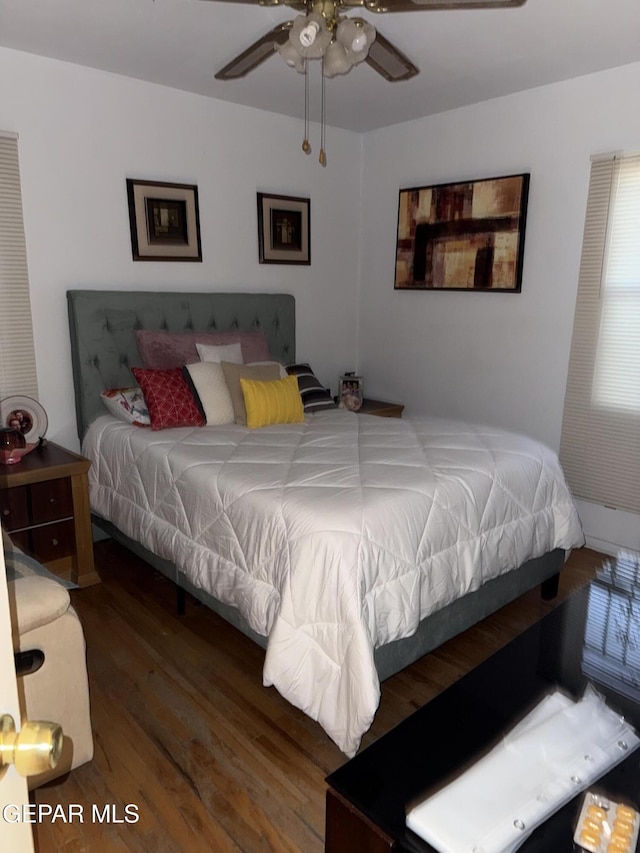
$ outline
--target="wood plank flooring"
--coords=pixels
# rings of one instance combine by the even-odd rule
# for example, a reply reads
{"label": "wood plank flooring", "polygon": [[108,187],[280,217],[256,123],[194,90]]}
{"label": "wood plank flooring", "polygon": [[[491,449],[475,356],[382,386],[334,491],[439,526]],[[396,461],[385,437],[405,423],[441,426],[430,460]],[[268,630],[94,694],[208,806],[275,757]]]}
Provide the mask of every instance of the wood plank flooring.
{"label": "wood plank flooring", "polygon": [[[325,776],[347,760],[317,724],[288,704],[274,689],[262,687],[263,651],[188,595],[186,615],[176,615],[174,586],[116,543],[105,541],[95,545],[96,566],[103,583],[71,593],[86,635],[95,749],[94,761],[32,793],[33,802],[84,806],[84,822],[49,821],[34,825],[37,853],[131,851],[135,853],[296,851],[318,853],[324,850]],[[559,597],[544,603],[536,589],[384,683],[380,709],[362,745],[370,744],[590,580],[606,557],[588,549],[574,551],[561,576]],[[118,822],[101,823],[92,820],[92,805],[101,811],[109,803]],[[126,804],[137,805],[138,822],[125,822]]]}

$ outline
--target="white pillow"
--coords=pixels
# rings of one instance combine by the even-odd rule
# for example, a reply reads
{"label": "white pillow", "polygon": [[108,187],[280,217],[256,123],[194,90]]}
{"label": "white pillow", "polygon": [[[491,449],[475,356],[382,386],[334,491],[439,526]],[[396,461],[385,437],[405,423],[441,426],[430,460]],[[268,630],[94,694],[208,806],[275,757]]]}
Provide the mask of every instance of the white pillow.
{"label": "white pillow", "polygon": [[101,392],[102,401],[110,413],[125,422],[138,426],[150,426],[150,415],[142,392],[139,387],[109,389]]}
{"label": "white pillow", "polygon": [[240,342],[223,345],[209,345],[196,342],[196,346],[201,362],[218,363],[225,361],[236,364],[242,364],[243,360],[242,351]]}
{"label": "white pillow", "polygon": [[[185,365],[185,370],[190,378],[205,415],[207,425],[220,425],[233,423],[235,418],[232,399],[220,364],[207,361],[203,361]],[[206,347],[210,349],[224,349],[224,347]]]}

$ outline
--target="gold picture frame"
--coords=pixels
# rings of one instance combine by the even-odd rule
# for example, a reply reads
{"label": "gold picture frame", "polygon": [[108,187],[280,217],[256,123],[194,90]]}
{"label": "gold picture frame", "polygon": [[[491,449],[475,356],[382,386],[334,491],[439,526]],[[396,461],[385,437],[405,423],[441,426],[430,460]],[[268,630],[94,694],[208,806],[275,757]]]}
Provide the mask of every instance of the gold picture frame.
{"label": "gold picture frame", "polygon": [[133,261],[185,261],[202,262],[202,255],[197,186],[193,185],[130,179],[126,179]]}
{"label": "gold picture frame", "polygon": [[310,199],[281,195],[274,195],[257,192],[258,220],[259,259],[260,264],[287,264],[310,265]]}

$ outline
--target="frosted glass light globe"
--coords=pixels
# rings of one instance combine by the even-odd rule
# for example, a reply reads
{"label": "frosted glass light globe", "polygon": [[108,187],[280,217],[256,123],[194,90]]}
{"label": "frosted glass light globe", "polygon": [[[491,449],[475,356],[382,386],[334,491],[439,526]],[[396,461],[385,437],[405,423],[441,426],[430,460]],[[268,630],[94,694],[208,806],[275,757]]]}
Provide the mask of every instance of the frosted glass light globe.
{"label": "frosted glass light globe", "polygon": [[327,49],[324,57],[323,66],[323,72],[324,76],[329,78],[348,73],[352,67],[352,63],[349,59],[347,52],[343,46],[337,42],[332,42]]}
{"label": "frosted glass light globe", "polygon": [[361,62],[366,59],[370,48],[376,36],[375,29],[368,23],[360,19],[344,18],[339,23],[336,30],[336,39],[346,50],[352,64],[356,64]]}
{"label": "frosted glass light globe", "polygon": [[355,52],[360,52],[366,48],[367,44],[367,35],[362,31],[351,41],[351,49]]}

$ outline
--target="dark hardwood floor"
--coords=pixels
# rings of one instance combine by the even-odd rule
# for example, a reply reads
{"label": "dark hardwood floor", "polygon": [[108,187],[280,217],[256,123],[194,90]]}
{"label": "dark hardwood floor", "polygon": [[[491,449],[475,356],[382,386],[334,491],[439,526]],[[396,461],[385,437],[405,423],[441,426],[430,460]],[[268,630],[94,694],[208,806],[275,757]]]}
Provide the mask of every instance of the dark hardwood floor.
{"label": "dark hardwood floor", "polygon": [[[36,803],[83,805],[84,822],[49,821],[34,825],[38,853],[90,851],[132,851],[136,853],[297,851],[318,853],[324,849],[325,776],[347,760],[317,725],[282,699],[275,689],[262,687],[263,651],[188,595],[186,615],[176,615],[174,585],[119,546],[109,541],[96,544],[96,566],[103,583],[71,593],[83,625],[87,643],[95,750],[94,761],[31,794]],[[561,576],[559,598],[545,603],[536,589],[384,683],[379,712],[362,745],[371,743],[590,580],[606,557],[586,548],[573,553]],[[92,821],[92,805],[102,813],[108,803],[117,822]],[[136,805],[139,821],[126,822],[125,806]]]}

